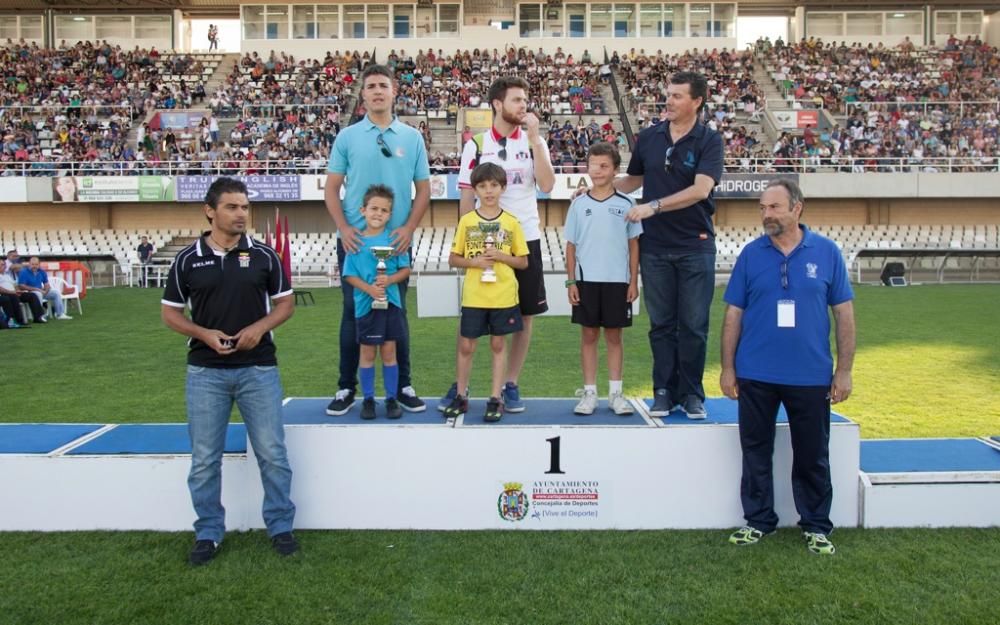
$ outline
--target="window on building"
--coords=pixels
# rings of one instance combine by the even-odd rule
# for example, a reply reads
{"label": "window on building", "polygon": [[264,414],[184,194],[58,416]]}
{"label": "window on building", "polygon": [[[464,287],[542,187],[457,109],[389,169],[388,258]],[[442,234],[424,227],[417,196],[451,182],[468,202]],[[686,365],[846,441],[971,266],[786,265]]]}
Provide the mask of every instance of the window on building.
{"label": "window on building", "polygon": [[883,33],[883,13],[856,13],[847,13],[846,20],[846,36],[850,37],[855,36],[881,36]]}
{"label": "window on building", "polygon": [[392,36],[395,38],[412,38],[415,22],[414,5],[393,5],[393,27]]}
{"label": "window on building", "polygon": [[959,34],[978,36],[982,34],[983,11],[962,11],[959,15]]}
{"label": "window on building", "polygon": [[567,31],[572,38],[583,38],[587,37],[587,29],[586,24],[587,8],[587,4],[566,4],[565,11],[567,22]]}
{"label": "window on building", "polygon": [[664,4],[663,9],[662,28],[664,37],[685,37],[687,21],[686,8],[685,4]]}
{"label": "window on building", "polygon": [[536,38],[541,37],[541,13],[542,5],[536,4],[518,4],[519,14],[519,35],[523,38]]}
{"label": "window on building", "polygon": [[134,19],[135,39],[154,39],[169,40],[171,37],[172,25],[172,18],[168,15],[136,15]]}
{"label": "window on building", "polygon": [[615,3],[613,12],[614,32],[614,36],[620,38],[635,37],[635,4],[621,4]]}
{"label": "window on building", "polygon": [[719,37],[736,38],[736,4],[718,3],[713,5],[713,20],[712,27],[713,36]]}
{"label": "window on building", "polygon": [[890,12],[886,14],[885,26],[887,35],[918,37],[922,39],[923,29],[923,13],[919,11],[901,11],[897,12]]}
{"label": "window on building", "polygon": [[806,23],[808,36],[821,38],[832,37],[844,37],[844,14],[840,12],[832,13],[811,12],[807,14]]}
{"label": "window on building", "polygon": [[343,37],[349,39],[362,39],[366,37],[365,20],[365,5],[344,5],[344,22]]}
{"label": "window on building", "polygon": [[441,37],[458,37],[460,32],[459,25],[461,4],[440,4],[435,6],[438,10],[438,35]]}
{"label": "window on building", "polygon": [[131,16],[102,15],[95,21],[95,35],[97,39],[131,39],[133,35],[132,20]]}
{"label": "window on building", "polygon": [[557,6],[547,5],[544,7],[543,32],[545,37],[550,37],[559,38],[565,36],[564,25],[563,6]]}
{"label": "window on building", "polygon": [[43,39],[43,17],[40,15],[32,15],[30,16],[20,16],[20,37],[30,40],[35,39],[39,40]]}
{"label": "window on building", "polygon": [[590,4],[590,37],[613,37],[612,22],[612,4]]}
{"label": "window on building", "polygon": [[690,37],[707,37],[711,36],[710,26],[711,18],[711,4],[691,4],[689,13],[690,29]]}
{"label": "window on building", "polygon": [[339,31],[340,23],[340,5],[319,5],[316,12],[317,32],[318,39],[336,39],[340,37]]}
{"label": "window on building", "polygon": [[56,15],[54,24],[55,36],[56,41],[64,39],[68,42],[93,39],[93,16],[65,15]]}
{"label": "window on building", "polygon": [[389,9],[387,4],[370,4],[366,5],[367,11],[367,38],[389,38]]}
{"label": "window on building", "polygon": [[315,5],[292,5],[292,37],[295,39],[316,39],[316,9]]}
{"label": "window on building", "polygon": [[289,35],[289,5],[266,5],[266,39],[288,39]]}

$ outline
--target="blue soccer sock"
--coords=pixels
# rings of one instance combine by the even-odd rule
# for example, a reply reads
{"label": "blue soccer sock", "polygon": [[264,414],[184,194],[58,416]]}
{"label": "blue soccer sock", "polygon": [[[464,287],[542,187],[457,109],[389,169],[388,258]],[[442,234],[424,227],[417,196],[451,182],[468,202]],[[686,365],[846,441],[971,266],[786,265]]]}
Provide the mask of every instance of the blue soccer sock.
{"label": "blue soccer sock", "polygon": [[374,365],[370,367],[363,367],[359,368],[359,376],[363,395],[365,399],[373,399],[375,390],[375,370]]}
{"label": "blue soccer sock", "polygon": [[398,365],[383,365],[382,367],[384,386],[385,384],[386,398],[389,399],[395,399],[397,394],[399,371]]}

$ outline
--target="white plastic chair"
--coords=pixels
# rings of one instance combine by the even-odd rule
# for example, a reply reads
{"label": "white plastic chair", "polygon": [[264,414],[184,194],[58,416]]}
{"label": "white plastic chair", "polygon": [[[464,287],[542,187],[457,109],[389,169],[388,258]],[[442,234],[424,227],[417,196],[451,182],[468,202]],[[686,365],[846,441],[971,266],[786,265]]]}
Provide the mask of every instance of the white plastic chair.
{"label": "white plastic chair", "polygon": [[51,288],[57,290],[62,296],[63,301],[75,300],[78,309],[78,313],[82,316],[82,306],[78,286],[69,283],[60,277],[51,277],[49,280]]}

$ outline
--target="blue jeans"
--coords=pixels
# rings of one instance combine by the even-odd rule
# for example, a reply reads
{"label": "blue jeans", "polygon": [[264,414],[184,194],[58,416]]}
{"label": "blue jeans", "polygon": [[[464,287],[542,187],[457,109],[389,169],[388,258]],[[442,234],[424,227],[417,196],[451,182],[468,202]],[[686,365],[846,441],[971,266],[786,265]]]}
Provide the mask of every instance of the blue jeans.
{"label": "blue jeans", "polygon": [[282,389],[277,367],[208,368],[188,365],[186,386],[188,426],[192,447],[192,461],[188,484],[197,518],[194,525],[197,540],[207,539],[221,542],[225,531],[225,511],[221,503],[222,461],[226,432],[232,407],[235,402],[245,423],[252,447],[257,459],[264,491],[263,518],[270,536],[293,530],[295,507],[290,498],[292,472],[287,458],[282,418]]}
{"label": "blue jeans", "polygon": [[679,402],[689,395],[694,395],[704,400],[705,394],[702,382],[705,367],[710,308],[714,295],[715,255],[702,253],[680,254],[668,254],[640,250],[640,261],[646,309],[650,319],[649,340],[653,357],[652,377],[654,389],[667,389],[674,400]]}
{"label": "blue jeans", "polygon": [[[357,375],[360,357],[360,348],[357,337],[354,295],[354,288],[344,280],[341,273],[341,286],[343,297],[343,306],[339,336],[339,348],[340,354],[338,388],[355,390],[358,384]],[[403,337],[396,342],[396,352],[399,369],[399,380],[397,396],[404,387],[411,386],[408,321],[406,315],[406,296],[408,288],[406,281],[398,284],[402,306],[402,319]],[[346,255],[343,247],[338,240],[337,252],[338,268],[342,272]]]}

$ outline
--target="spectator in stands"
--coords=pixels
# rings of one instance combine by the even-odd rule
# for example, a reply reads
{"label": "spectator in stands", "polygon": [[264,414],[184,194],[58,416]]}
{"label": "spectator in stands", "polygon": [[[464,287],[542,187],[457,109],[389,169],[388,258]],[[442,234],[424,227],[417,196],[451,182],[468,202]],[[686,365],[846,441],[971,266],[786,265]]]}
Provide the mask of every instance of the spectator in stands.
{"label": "spectator in stands", "polygon": [[218,50],[218,27],[214,24],[210,24],[208,31],[209,51]]}
{"label": "spectator in stands", "polygon": [[[361,98],[367,110],[365,118],[340,132],[331,150],[325,192],[326,206],[338,229],[337,266],[343,269],[346,253],[356,253],[362,242],[359,231],[366,224],[361,209],[365,192],[373,184],[384,184],[392,189],[395,199],[388,229],[397,254],[409,253],[414,230],[429,207],[430,198],[429,165],[423,139],[417,130],[403,123],[392,115],[397,86],[391,69],[383,65],[370,64],[361,75]],[[356,333],[353,287],[342,279],[343,307],[340,329],[340,353],[338,391],[327,408],[327,415],[343,415],[354,405],[360,353]],[[406,316],[406,282],[399,284],[403,315],[404,337],[396,343],[399,372],[397,400],[404,409],[413,413],[427,408],[412,386],[408,327]],[[339,195],[346,177],[346,187],[343,203]],[[414,186],[416,190],[414,198],[411,191]]]}
{"label": "spectator in stands", "polygon": [[4,272],[12,272],[13,266],[22,264],[21,257],[16,249],[12,249],[7,251],[6,256],[4,263]]}
{"label": "spectator in stands", "polygon": [[[494,112],[493,126],[489,131],[478,134],[464,146],[459,170],[460,214],[465,215],[476,208],[475,191],[471,184],[471,172],[478,164],[491,162],[501,166],[507,173],[509,183],[504,190],[500,202],[504,209],[519,219],[529,250],[528,267],[514,271],[518,284],[518,300],[523,322],[523,330],[513,333],[502,397],[505,411],[520,412],[525,410],[518,384],[530,344],[534,316],[546,312],[548,308],[543,276],[540,223],[536,187],[547,194],[555,185],[555,175],[546,141],[539,133],[539,118],[528,110],[530,85],[525,79],[516,76],[497,79],[490,87],[487,98]],[[439,409],[443,411],[457,395],[468,395],[467,389],[459,389],[456,382],[439,402]]]}
{"label": "spectator in stands", "polygon": [[[263,518],[274,549],[284,557],[300,549],[292,531],[296,505],[290,499],[292,472],[287,458],[281,413],[282,391],[271,331],[292,316],[294,309],[292,290],[275,251],[251,239],[246,233],[251,212],[245,184],[222,176],[209,187],[203,209],[212,229],[176,256],[162,300],[161,315],[167,327],[189,338],[187,383],[187,413],[192,450],[192,462],[188,483],[195,512],[195,543],[189,554],[190,565],[204,565],[216,556],[226,528],[221,496],[222,478],[221,471],[226,431],[234,401],[238,406],[259,464],[264,493]],[[183,310],[190,302],[191,318],[186,317]]]}
{"label": "spectator in stands", "polygon": [[140,266],[140,282],[142,287],[148,287],[148,278],[147,271],[152,259],[152,256],[155,250],[154,246],[149,241],[146,235],[141,237],[141,241],[137,248],[137,252]]}
{"label": "spectator in stands", "polygon": [[10,271],[0,272],[0,302],[6,315],[8,327],[15,328],[28,325],[23,313],[21,303],[28,304],[35,322],[45,323],[44,310],[39,300],[30,292],[19,287]]}
{"label": "spectator in stands", "polygon": [[[856,343],[852,289],[842,254],[833,241],[819,235],[800,224],[804,198],[796,182],[783,179],[772,180],[759,200],[765,234],[747,245],[737,259],[724,297],[727,304],[722,335],[720,385],[726,396],[739,402],[739,425],[744,467],[740,490],[746,525],[731,535],[730,543],[751,546],[776,529],[779,520],[774,509],[773,462],[776,418],[780,404],[785,406],[791,431],[793,496],[808,550],[818,555],[833,555],[836,550],[827,537],[833,528],[830,516],[833,492],[829,462],[830,404],[847,400],[852,390],[852,369]],[[830,349],[830,308],[836,325],[837,360],[835,369]]]}
{"label": "spectator in stands", "polygon": [[708,96],[707,81],[703,75],[690,72],[678,72],[670,78],[666,111],[668,121],[640,132],[625,177],[616,182],[617,190],[627,194],[643,187],[642,201],[629,214],[629,221],[643,220],[643,231],[640,241],[640,264],[651,328],[649,338],[653,356],[654,404],[649,414],[665,417],[679,402],[690,419],[705,419],[703,378],[706,354],[710,306],[714,293],[715,245],[712,218],[716,207],[711,193],[722,176],[724,150],[721,136],[698,122],[698,115]]}
{"label": "spectator in stands", "polygon": [[18,284],[21,290],[29,292],[38,299],[39,305],[45,301],[50,302],[54,318],[62,320],[69,320],[73,318],[66,314],[61,292],[51,288],[47,274],[40,266],[40,260],[36,255],[29,259],[29,265],[21,269],[18,274]]}

